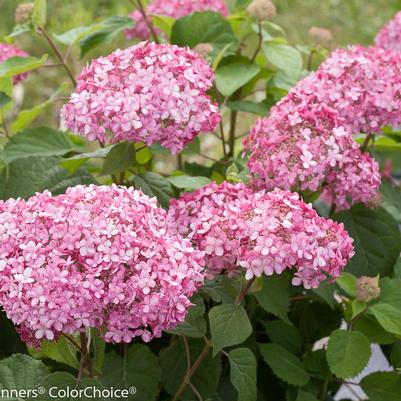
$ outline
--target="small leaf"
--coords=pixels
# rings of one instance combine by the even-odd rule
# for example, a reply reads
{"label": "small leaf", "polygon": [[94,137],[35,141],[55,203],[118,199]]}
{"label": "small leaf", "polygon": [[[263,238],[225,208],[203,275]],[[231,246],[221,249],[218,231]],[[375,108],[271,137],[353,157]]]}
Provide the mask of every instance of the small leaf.
{"label": "small leaf", "polygon": [[379,303],[372,306],[370,310],[376,318],[380,324],[387,332],[398,335],[401,335],[401,309],[397,308],[391,304],[387,303]]}
{"label": "small leaf", "polygon": [[37,359],[42,358],[40,359],[48,358],[67,365],[76,369],[79,369],[79,361],[78,363],[76,348],[67,341],[64,337],[60,337],[57,341],[50,341],[42,342],[39,350],[34,349],[30,349],[30,354]]}
{"label": "small leaf", "polygon": [[268,335],[272,342],[276,343],[282,346],[292,353],[296,353],[300,352],[301,348],[301,336],[298,330],[295,326],[291,325],[280,320],[271,320],[269,321],[263,321],[261,322],[264,326]]}
{"label": "small leaf", "polygon": [[352,297],[356,297],[357,283],[357,278],[353,275],[351,273],[345,272],[336,280],[337,285],[346,293],[350,296]]}
{"label": "small leaf", "polygon": [[61,156],[75,149],[74,145],[67,134],[61,132],[47,127],[40,127],[25,130],[11,138],[4,149],[4,155],[8,164],[16,160],[29,157],[48,156]]}
{"label": "small leaf", "polygon": [[276,344],[259,344],[261,354],[266,363],[270,366],[276,376],[288,383],[297,386],[303,386],[309,382],[310,378],[303,366],[301,360],[281,346]]}
{"label": "small leaf", "polygon": [[170,177],[167,179],[171,184],[180,189],[194,190],[202,187],[210,183],[211,182],[209,178],[203,177],[195,177],[183,175],[179,175],[181,176],[176,176]]}
{"label": "small leaf", "polygon": [[229,352],[230,370],[230,379],[238,393],[238,397],[237,401],[256,401],[257,393],[257,385],[256,381],[257,371],[257,365],[255,356],[252,351],[246,348],[239,348]]}
{"label": "small leaf", "polygon": [[240,111],[265,116],[267,115],[269,108],[269,106],[267,102],[263,101],[258,103],[246,100],[241,100],[243,101],[228,101],[227,103],[227,107],[235,111]]}
{"label": "small leaf", "polygon": [[12,101],[12,98],[5,93],[1,91],[0,92],[0,109],[7,105],[8,104]]}
{"label": "small leaf", "polygon": [[364,334],[368,338],[371,343],[385,344],[389,344],[393,343],[395,339],[394,335],[391,334],[384,330],[384,329],[377,321],[373,316],[365,315],[355,321],[353,325],[353,330],[358,331]]}
{"label": "small leaf", "polygon": [[148,347],[140,344],[134,344],[129,347],[125,360],[113,352],[106,354],[105,362],[103,371],[103,375],[99,377],[99,381],[107,387],[122,388],[128,388],[131,386],[135,386],[137,390],[135,394],[130,395],[129,399],[137,401],[155,401],[159,392],[159,385],[161,373],[157,357],[153,353]]}
{"label": "small leaf", "polygon": [[367,307],[366,303],[361,301],[357,299],[354,299],[352,302],[352,314],[351,319],[353,319],[357,316],[361,314],[366,308]]}
{"label": "small leaf", "polygon": [[401,193],[400,189],[394,186],[391,182],[387,180],[383,180],[380,188],[380,192],[382,196],[382,206],[386,211],[392,215],[395,220],[399,223],[401,223]]}
{"label": "small leaf", "polygon": [[36,389],[41,380],[50,373],[46,366],[41,362],[29,356],[20,354],[15,354],[10,357],[0,361],[0,388],[11,389]]}
{"label": "small leaf", "polygon": [[48,56],[44,54],[40,59],[33,57],[13,57],[8,59],[0,64],[0,77],[10,77],[39,68],[46,63]]}
{"label": "small leaf", "polygon": [[108,18],[100,24],[97,24],[98,29],[94,32],[88,34],[80,39],[81,55],[83,56],[91,50],[98,46],[102,44],[107,43],[114,39],[121,31],[132,26],[133,22],[131,18],[127,17],[113,16]]}
{"label": "small leaf", "polygon": [[312,394],[308,392],[306,392],[300,389],[298,389],[298,393],[297,396],[296,401],[318,401],[318,399]]}
{"label": "small leaf", "polygon": [[261,71],[260,67],[255,64],[236,62],[236,63],[225,65],[219,68],[216,73],[216,84],[217,88],[223,96],[229,96],[231,95],[257,75]]}
{"label": "small leaf", "polygon": [[135,144],[130,142],[120,142],[112,147],[108,153],[105,160],[102,171],[102,175],[116,174],[127,170],[135,165],[135,155],[136,153]]}
{"label": "small leaf", "polygon": [[369,340],[361,333],[356,331],[336,330],[331,335],[328,343],[327,352],[327,358],[331,371],[337,376],[341,378],[347,378],[355,376],[361,372],[367,365],[370,358],[371,352]]}
{"label": "small leaf", "polygon": [[281,275],[274,275],[269,277],[265,276],[263,278],[263,286],[262,290],[256,293],[255,296],[261,306],[269,313],[271,313],[278,317],[287,323],[291,323],[287,315],[290,307],[290,291],[289,276],[284,274]]}
{"label": "small leaf", "polygon": [[[232,30],[230,23],[219,13],[210,11],[204,12],[197,12],[177,20],[173,26],[171,36],[171,42],[182,47],[188,46],[192,48],[201,43],[209,43],[221,50],[223,48],[228,44],[239,44]],[[231,51],[235,50],[236,45],[230,48]]]}
{"label": "small leaf", "polygon": [[172,186],[170,182],[163,177],[158,174],[151,172],[146,172],[135,175],[133,182],[133,184],[136,189],[140,189],[147,195],[153,197],[157,197],[160,204],[164,207],[168,207],[171,198],[174,197],[174,191]]}
{"label": "small leaf", "polygon": [[32,15],[32,21],[35,27],[43,28],[46,24],[47,16],[47,0],[34,0],[34,5]]}
{"label": "small leaf", "polygon": [[377,372],[369,375],[364,378],[361,382],[361,386],[363,390],[368,396],[370,401],[401,401],[401,375],[395,372]]}
{"label": "small leaf", "polygon": [[245,309],[241,305],[231,304],[221,304],[223,305],[216,306],[211,309],[209,313],[210,328],[213,344],[213,354],[216,355],[219,351],[225,347],[243,343],[250,335],[252,331],[252,327]]}
{"label": "small leaf", "polygon": [[263,50],[265,55],[269,62],[279,69],[284,71],[292,77],[299,77],[302,70],[303,60],[302,62],[302,57],[298,50],[286,44],[278,43],[272,41],[263,43]]}
{"label": "small leaf", "polygon": [[11,126],[12,131],[17,132],[21,131],[27,127],[52,103],[52,99],[48,99],[48,100],[44,102],[33,107],[33,108],[20,111],[20,112],[14,121]]}
{"label": "small leaf", "polygon": [[356,255],[352,258],[347,266],[347,271],[357,276],[376,276],[378,273],[382,276],[389,275],[392,271],[395,263],[401,251],[401,237],[397,222],[393,219],[391,215],[383,209],[369,209],[361,205],[356,205],[352,209],[340,212],[334,215],[334,219],[344,223],[345,227],[349,234],[354,240]]}

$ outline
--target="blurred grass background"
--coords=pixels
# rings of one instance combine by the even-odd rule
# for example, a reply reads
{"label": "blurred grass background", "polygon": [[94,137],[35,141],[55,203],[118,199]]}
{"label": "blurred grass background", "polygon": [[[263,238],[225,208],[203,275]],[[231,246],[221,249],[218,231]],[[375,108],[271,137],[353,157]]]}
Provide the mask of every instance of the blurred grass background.
{"label": "blurred grass background", "polygon": [[[334,36],[334,46],[341,46],[352,43],[370,44],[379,28],[394,15],[397,10],[401,10],[401,0],[274,0],[277,7],[277,16],[274,21],[283,27],[289,40],[294,44],[303,44],[308,43],[308,31],[311,26],[319,26],[330,29]],[[48,32],[53,33],[62,33],[72,28],[89,25],[113,15],[127,15],[132,9],[132,5],[129,0],[48,0]],[[59,68],[46,68],[32,74],[24,84],[23,108],[30,108],[46,100],[63,83],[67,83],[69,88],[64,96],[71,92],[70,82],[63,69]],[[79,51],[76,47],[69,58],[76,75],[91,58],[108,53],[117,47],[126,47],[133,43],[125,39],[122,33],[111,43],[100,47],[91,52],[83,59],[79,60]],[[18,4],[28,0],[0,0],[0,39],[12,31],[14,24],[14,13]],[[47,43],[42,37],[25,34],[15,39],[17,44],[32,55],[40,57],[43,53],[52,53]],[[54,105],[36,121],[35,125],[42,124],[56,126],[60,107],[64,100],[62,96],[58,102]],[[61,50],[65,52],[66,48],[60,45]],[[231,3],[237,0],[226,0]]]}

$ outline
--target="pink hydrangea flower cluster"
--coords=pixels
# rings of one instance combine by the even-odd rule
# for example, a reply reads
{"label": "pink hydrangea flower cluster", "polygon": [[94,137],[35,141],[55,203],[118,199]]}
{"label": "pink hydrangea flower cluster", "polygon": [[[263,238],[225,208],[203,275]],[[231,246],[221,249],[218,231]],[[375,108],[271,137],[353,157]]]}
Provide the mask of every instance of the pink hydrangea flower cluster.
{"label": "pink hydrangea flower cluster", "polygon": [[[0,63],[1,63],[13,57],[26,57],[29,55],[25,51],[11,44],[1,43],[0,44]],[[27,73],[24,73],[16,75],[13,78],[13,83],[15,84],[23,80],[27,77]]]}
{"label": "pink hydrangea flower cluster", "polygon": [[256,193],[242,184],[230,184],[226,182],[220,185],[213,183],[191,193],[184,194],[179,198],[171,201],[168,219],[170,233],[187,235],[199,249],[206,253],[207,274],[211,277],[224,272],[232,275],[244,269],[246,279],[267,275],[279,274],[288,269],[295,269],[293,285],[302,285],[306,288],[317,288],[321,282],[328,278],[337,278],[354,253],[351,239],[345,230],[343,225],[321,217],[308,205],[301,201],[298,194],[276,189],[271,192],[260,191]]}
{"label": "pink hydrangea flower cluster", "polygon": [[203,283],[205,262],[203,253],[192,248],[189,240],[167,232],[167,212],[157,206],[157,201],[132,188],[92,185],[69,188],[65,194],[53,197],[49,192],[39,193],[28,200],[12,199],[0,203],[0,305],[19,330],[25,340],[33,339],[32,343],[46,339],[51,340],[64,333],[72,334],[90,327],[98,328],[107,342],[129,342],[135,337],[140,335],[145,342],[161,335],[163,330],[173,328],[184,320],[188,309],[191,305],[189,298]]}
{"label": "pink hydrangea flower cluster", "polygon": [[[225,16],[228,15],[228,9],[223,0],[153,0],[148,6],[146,12],[148,16],[155,15],[169,16],[175,19],[178,19],[196,12],[211,11],[219,12]],[[139,10],[136,10],[129,15],[135,21],[135,27],[125,30],[126,36],[129,39],[138,38],[144,40],[151,38],[151,33]],[[155,28],[158,35],[161,31]]]}
{"label": "pink hydrangea flower cluster", "polygon": [[401,52],[401,11],[396,14],[392,20],[391,20],[380,30],[375,39],[375,45],[383,49],[392,50],[397,52]]}
{"label": "pink hydrangea flower cluster", "polygon": [[291,102],[301,105],[307,105],[313,103],[324,104],[336,110],[350,128],[353,133],[379,133],[382,127],[386,125],[397,125],[401,123],[401,54],[373,47],[352,46],[346,49],[339,49],[333,52],[329,58],[320,66],[318,70],[299,83],[291,92]]}
{"label": "pink hydrangea flower cluster", "polygon": [[68,128],[92,141],[97,140],[103,143],[109,142],[130,141],[143,142],[150,146],[157,141],[173,153],[178,153],[202,131],[214,131],[220,120],[220,113],[216,103],[212,102],[206,92],[213,85],[214,73],[209,63],[190,50],[173,45],[157,44],[143,42],[135,46],[122,50],[118,50],[106,57],[98,58],[82,71],[78,81],[76,92],[72,94],[69,102],[62,108],[62,119]]}
{"label": "pink hydrangea flower cluster", "polygon": [[320,67],[317,71],[298,83],[272,110],[269,117],[259,121],[244,142],[245,150],[251,151],[248,165],[255,187],[271,189],[277,186],[287,189],[296,189],[316,191],[324,187],[326,197],[332,200],[338,208],[347,208],[356,202],[367,202],[375,195],[380,184],[380,177],[378,165],[368,154],[364,154],[353,140],[352,133],[363,132],[371,134],[379,132],[383,125],[401,123],[401,57],[394,53],[379,49],[354,46],[348,49],[336,50]]}

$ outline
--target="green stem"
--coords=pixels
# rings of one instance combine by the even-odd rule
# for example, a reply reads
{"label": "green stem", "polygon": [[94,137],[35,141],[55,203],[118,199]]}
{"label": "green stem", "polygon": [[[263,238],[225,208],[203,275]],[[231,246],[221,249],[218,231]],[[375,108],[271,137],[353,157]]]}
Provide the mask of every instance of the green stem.
{"label": "green stem", "polygon": [[236,304],[239,305],[240,305],[245,297],[249,290],[256,278],[257,277],[253,277],[252,279],[248,281],[246,285],[242,290],[238,296],[236,300]]}
{"label": "green stem", "polygon": [[191,379],[194,374],[207,356],[212,346],[212,345],[211,341],[208,341],[200,354],[192,366],[187,372],[182,381],[175,395],[172,400],[173,401],[179,401],[187,385],[189,385]]}
{"label": "green stem", "polygon": [[63,66],[71,80],[74,86],[77,84],[73,73],[69,66],[66,62],[64,58],[58,48],[54,42],[51,37],[44,28],[40,27],[39,30],[44,36]]}

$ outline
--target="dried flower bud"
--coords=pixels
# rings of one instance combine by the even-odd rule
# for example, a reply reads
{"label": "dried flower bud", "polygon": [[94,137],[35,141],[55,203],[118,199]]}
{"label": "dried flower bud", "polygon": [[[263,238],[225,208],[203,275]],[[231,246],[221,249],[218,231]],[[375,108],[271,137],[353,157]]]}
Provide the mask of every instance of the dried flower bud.
{"label": "dried flower bud", "polygon": [[359,301],[368,302],[379,297],[381,292],[379,285],[379,275],[375,277],[371,277],[363,276],[357,279],[357,292],[356,296]]}
{"label": "dried flower bud", "polygon": [[380,193],[376,193],[373,197],[369,199],[367,203],[367,207],[374,209],[375,209],[381,206],[383,199],[382,195]]}
{"label": "dried flower bud", "polygon": [[203,58],[206,58],[213,50],[213,45],[209,43],[198,43],[193,49],[194,53],[195,52]]}
{"label": "dried flower bud", "polygon": [[268,0],[255,0],[247,7],[247,11],[251,16],[256,18],[262,21],[269,20],[275,17],[276,15],[276,8],[272,1]]}
{"label": "dried flower bud", "polygon": [[15,15],[15,20],[17,24],[23,24],[29,22],[30,19],[33,11],[34,5],[33,3],[22,3],[17,7]]}
{"label": "dried flower bud", "polygon": [[312,26],[314,27],[311,27],[308,33],[309,37],[315,42],[319,44],[325,45],[330,44],[333,40],[333,35],[331,31],[325,28]]}

